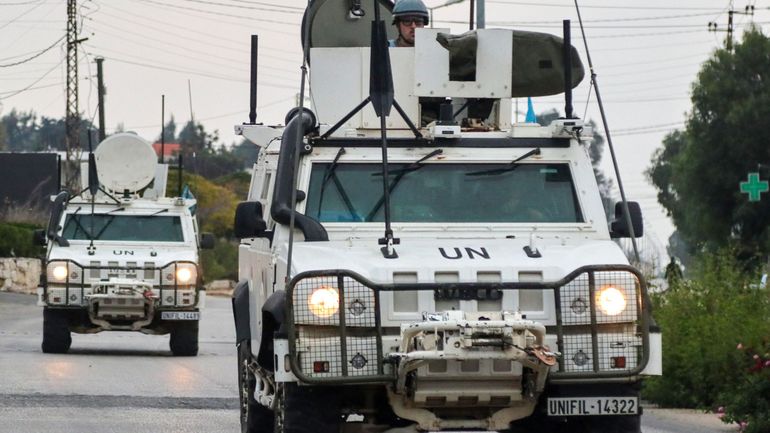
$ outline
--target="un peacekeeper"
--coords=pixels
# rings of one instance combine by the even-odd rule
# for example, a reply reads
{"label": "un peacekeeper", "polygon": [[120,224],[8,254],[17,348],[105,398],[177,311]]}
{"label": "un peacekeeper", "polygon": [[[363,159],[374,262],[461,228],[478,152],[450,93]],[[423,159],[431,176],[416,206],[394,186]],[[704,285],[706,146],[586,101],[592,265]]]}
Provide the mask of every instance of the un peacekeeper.
{"label": "un peacekeeper", "polygon": [[415,42],[415,28],[421,28],[429,24],[429,14],[427,8],[421,0],[398,0],[393,9],[393,25],[397,26],[399,35],[397,39],[389,40],[389,47],[413,47]]}

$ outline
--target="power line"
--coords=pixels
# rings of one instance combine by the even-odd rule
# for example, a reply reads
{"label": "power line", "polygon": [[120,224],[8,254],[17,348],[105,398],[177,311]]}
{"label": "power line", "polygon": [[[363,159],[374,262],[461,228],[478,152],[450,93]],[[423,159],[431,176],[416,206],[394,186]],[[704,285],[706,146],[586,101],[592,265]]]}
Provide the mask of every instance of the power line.
{"label": "power line", "polygon": [[37,53],[23,60],[7,64],[0,64],[0,67],[9,67],[16,66],[21,64],[26,63],[40,56],[48,51],[54,47],[66,37],[66,35],[65,34],[48,47]]}
{"label": "power line", "polygon": [[0,6],[16,6],[32,4],[33,4],[38,2],[42,0],[33,0],[29,1],[22,2],[6,3],[0,3]]}
{"label": "power line", "polygon": [[[41,0],[31,8],[19,15],[6,22],[5,24],[0,26],[0,30],[15,22],[22,17],[30,13],[45,3],[43,0]],[[25,3],[28,4],[33,4],[31,3]]]}
{"label": "power line", "polygon": [[[162,66],[149,64],[111,57],[109,60],[148,68],[173,72],[178,72],[206,77],[216,79],[240,82],[247,82],[249,80],[237,78],[230,76],[217,75],[199,71],[188,70],[176,68],[164,67]],[[274,83],[263,83],[272,87],[290,89],[296,89],[297,86],[293,86]]]}
{"label": "power line", "polygon": [[240,15],[236,15],[202,9],[198,9],[182,6],[162,3],[154,0],[134,0],[147,3],[189,11],[193,11],[216,16],[222,16],[244,20],[261,22],[284,25],[296,26],[299,24],[291,22],[267,19],[251,17]]}
{"label": "power line", "polygon": [[[635,10],[692,10],[711,11],[720,10],[715,8],[692,7],[660,6],[620,6],[598,5],[586,5],[580,4],[581,9],[612,9]],[[511,0],[507,1],[493,0],[487,0],[487,3],[496,4],[510,4],[532,6],[559,7],[572,9],[574,6],[568,3],[552,3],[530,2],[519,1]]]}
{"label": "power line", "polygon": [[[132,33],[127,31],[123,34],[117,34],[103,28],[92,21],[88,26],[99,32],[119,37],[126,41],[131,42],[146,47],[147,43],[132,41],[131,38],[137,38],[149,40],[154,43],[153,48],[160,50],[162,49],[157,47],[158,43],[178,49],[173,51],[164,51],[165,53],[198,61],[205,61],[210,64],[211,62],[205,59],[213,58],[234,64],[242,68],[246,66],[242,60],[237,60],[230,57],[223,56],[200,50],[191,49],[189,45],[184,45],[166,41],[160,41],[159,39],[143,34]],[[118,30],[122,30],[121,28],[112,24],[104,24],[112,29]],[[270,67],[268,68],[286,72],[288,70],[277,67]],[[198,53],[197,57],[182,53]],[[269,58],[274,57],[268,54],[264,55]],[[289,61],[279,58],[275,60],[282,60],[286,62]],[[151,27],[145,26],[144,27],[152,29]],[[227,68],[232,68],[232,66],[227,66]]]}
{"label": "power line", "polygon": [[64,58],[52,68],[50,69],[29,85],[21,89],[13,91],[0,93],[4,95],[3,99],[8,99],[12,97],[16,96],[28,90],[31,90],[33,86],[34,86],[38,83],[49,74],[63,63],[65,59]]}
{"label": "power line", "polygon": [[[216,6],[220,6],[243,9],[254,10],[269,12],[285,13],[294,14],[299,14],[303,12],[305,8],[301,8],[289,6],[283,6],[287,10],[275,9],[271,9],[262,7],[248,6],[236,5],[230,4],[207,0],[182,0],[184,1],[196,3]],[[282,7],[277,5],[273,5],[273,7]]]}
{"label": "power line", "polygon": [[[656,21],[672,19],[687,18],[709,16],[713,16],[713,13],[695,13],[691,14],[661,15],[646,17],[627,17],[611,18],[587,20],[583,20],[584,23],[620,22],[651,21]],[[512,25],[525,24],[549,24],[561,26],[563,21],[557,20],[546,20],[544,21],[518,21],[504,22]],[[498,22],[492,21],[488,21],[487,24],[493,24]],[[586,28],[590,28],[588,25]]]}
{"label": "power line", "polygon": [[[120,8],[108,3],[107,5],[123,14],[131,15],[140,19],[160,24],[165,27],[170,27],[175,28],[197,35],[209,37],[204,38],[197,38],[170,32],[166,30],[161,30],[140,22],[128,20],[123,16],[118,16],[101,11],[99,13],[119,20],[125,22],[140,25],[144,28],[150,28],[164,33],[173,35],[202,44],[217,48],[235,52],[241,55],[248,47],[248,43],[231,39],[224,38],[220,35],[209,34],[202,32],[199,28],[191,29],[191,28],[139,15]],[[295,59],[290,59],[272,54],[265,54],[264,51],[267,50],[284,53],[286,50],[278,50],[272,47],[266,47],[261,50],[260,56],[280,61],[287,62],[297,63]],[[236,47],[213,43],[212,40],[232,42],[231,43],[239,45]],[[108,25],[115,27],[112,23]]]}

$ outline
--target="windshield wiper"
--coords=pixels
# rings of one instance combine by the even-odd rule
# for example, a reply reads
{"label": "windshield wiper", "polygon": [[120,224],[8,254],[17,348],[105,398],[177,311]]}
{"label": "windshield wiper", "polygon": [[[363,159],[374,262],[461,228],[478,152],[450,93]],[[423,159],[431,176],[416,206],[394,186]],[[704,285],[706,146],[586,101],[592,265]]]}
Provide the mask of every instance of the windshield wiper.
{"label": "windshield wiper", "polygon": [[320,189],[319,196],[319,204],[317,218],[319,221],[321,218],[320,214],[323,206],[323,199],[326,186],[329,180],[333,181],[352,219],[356,219],[356,214],[355,209],[341,182],[336,175],[336,170],[339,165],[338,162],[341,157],[346,152],[344,148],[340,148],[331,164],[326,168]]}
{"label": "windshield wiper", "polygon": [[519,165],[517,164],[521,161],[534,155],[541,155],[541,148],[536,148],[526,153],[515,159],[502,168],[493,169],[474,172],[466,173],[466,176],[475,176],[494,175],[506,173],[515,170]]}
{"label": "windshield wiper", "polygon": [[[397,174],[388,189],[390,195],[396,187],[406,174],[417,170],[423,167],[425,161],[435,156],[443,153],[443,149],[435,149],[435,150],[416,161],[411,163],[405,167],[391,171],[390,173]],[[383,205],[385,200],[384,193],[370,212],[366,215],[365,221],[372,221],[372,219]],[[381,173],[374,173],[373,176],[381,176]]]}
{"label": "windshield wiper", "polygon": [[[73,220],[75,220],[77,225],[82,229],[82,225],[79,222],[75,217],[82,208],[83,207],[78,207],[71,215],[70,213],[71,218],[66,220],[66,221],[62,229],[62,233],[64,233],[69,225]],[[77,232],[77,227],[76,230],[75,235]],[[83,231],[85,232],[84,228]]]}
{"label": "windshield wiper", "polygon": [[152,217],[158,215],[162,213],[168,212],[168,209],[162,209],[154,213],[147,215],[140,215],[137,217],[143,218],[147,218]]}

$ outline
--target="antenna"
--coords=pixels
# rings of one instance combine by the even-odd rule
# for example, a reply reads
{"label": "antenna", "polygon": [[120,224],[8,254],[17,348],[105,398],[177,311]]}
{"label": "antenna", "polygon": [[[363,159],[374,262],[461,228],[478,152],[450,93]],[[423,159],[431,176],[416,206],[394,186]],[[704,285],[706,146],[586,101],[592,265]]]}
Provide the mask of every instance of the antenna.
{"label": "antenna", "polygon": [[251,59],[250,82],[250,101],[249,124],[253,125],[256,124],[257,112],[256,110],[257,106],[257,86],[258,64],[258,35],[251,35]]}
{"label": "antenna", "polygon": [[95,254],[94,237],[95,194],[99,191],[99,185],[98,174],[96,168],[96,164],[95,157],[93,153],[92,142],[92,130],[89,128],[87,132],[88,134],[89,155],[88,164],[88,188],[90,195],[91,207],[90,230],[89,235],[90,243],[87,249],[89,255]]}
{"label": "antenna", "polygon": [[574,118],[572,102],[572,61],[571,28],[571,24],[570,20],[563,20],[563,57],[564,75],[565,97],[565,118],[570,119]]}
{"label": "antenna", "polygon": [[98,106],[99,126],[99,142],[103,141],[106,137],[105,128],[105,114],[104,99],[105,91],[103,75],[103,66],[104,58],[100,56],[95,59],[97,67]]}
{"label": "antenna", "polygon": [[618,183],[625,215],[625,221],[629,229],[631,237],[631,241],[636,261],[640,263],[640,257],[636,242],[634,230],[624,189],[620,174],[614,147],[610,133],[604,108],[600,93],[596,74],[592,62],[580,10],[578,4],[578,0],[574,0],[586,52],[586,55],[591,73],[591,82],[595,90],[598,104],[605,133],[613,164],[614,170]]}
{"label": "antenna", "polygon": [[389,182],[386,118],[394,104],[394,91],[385,23],[381,18],[378,0],[374,0],[375,17],[371,27],[370,76],[370,83],[369,96],[376,114],[380,119],[380,127],[382,158],[383,195],[385,228],[384,237],[378,240],[379,245],[384,245],[381,249],[383,256],[390,259],[397,258],[398,256],[393,246],[400,243],[398,239],[394,237],[391,225],[390,204],[390,193]]}
{"label": "antenna", "polygon": [[165,96],[163,93],[162,97],[161,112],[161,148],[159,158],[159,163],[164,163],[165,153]]}
{"label": "antenna", "polygon": [[182,197],[182,185],[183,165],[183,155],[181,151],[180,150],[178,157],[178,197]]}
{"label": "antenna", "polygon": [[[292,170],[290,211],[289,226],[289,233],[287,257],[286,282],[289,282],[290,277],[293,253],[294,231],[296,216],[297,190],[296,186],[297,178],[297,171],[299,170],[300,152],[300,148],[302,144],[302,128],[298,128],[293,141],[287,144],[295,146],[294,150],[294,162]],[[297,116],[301,119],[304,113],[304,95],[307,76],[307,66],[309,50],[309,32],[305,32],[303,44],[303,59],[301,69],[300,100],[299,100]],[[308,8],[312,1],[308,0]]]}

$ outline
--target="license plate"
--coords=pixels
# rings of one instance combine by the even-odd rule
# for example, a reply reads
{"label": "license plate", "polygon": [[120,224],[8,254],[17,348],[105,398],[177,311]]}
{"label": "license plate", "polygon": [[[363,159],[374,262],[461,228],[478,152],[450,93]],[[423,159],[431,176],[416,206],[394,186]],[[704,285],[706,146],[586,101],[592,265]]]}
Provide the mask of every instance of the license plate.
{"label": "license plate", "polygon": [[548,416],[576,416],[599,415],[635,415],[639,414],[639,402],[637,397],[583,397],[581,398],[548,398]]}
{"label": "license plate", "polygon": [[486,288],[488,289],[450,288],[452,289],[438,289],[434,291],[434,301],[451,300],[482,300],[496,301],[502,299],[502,290]]}
{"label": "license plate", "polygon": [[199,312],[195,311],[161,311],[161,320],[199,320]]}

